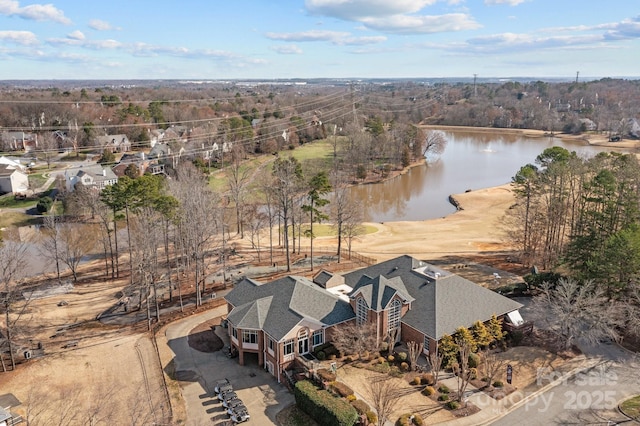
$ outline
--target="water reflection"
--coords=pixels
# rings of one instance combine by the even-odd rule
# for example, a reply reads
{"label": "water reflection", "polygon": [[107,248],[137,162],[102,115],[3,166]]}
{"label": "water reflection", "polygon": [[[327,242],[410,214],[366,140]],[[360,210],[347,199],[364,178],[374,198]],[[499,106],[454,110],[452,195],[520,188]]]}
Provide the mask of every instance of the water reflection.
{"label": "water reflection", "polygon": [[436,162],[412,168],[408,173],[380,184],[355,186],[351,188],[352,195],[361,203],[366,221],[378,222],[408,220],[412,221],[439,218],[455,212],[455,208],[449,203],[448,195],[506,184],[523,165],[534,162],[535,158],[547,148],[555,146],[561,146],[582,156],[591,156],[610,148],[589,146],[585,143],[575,142],[565,142],[555,138],[529,138],[514,134],[504,134],[485,132],[476,133],[465,131],[459,132],[445,132],[448,143],[445,151]]}

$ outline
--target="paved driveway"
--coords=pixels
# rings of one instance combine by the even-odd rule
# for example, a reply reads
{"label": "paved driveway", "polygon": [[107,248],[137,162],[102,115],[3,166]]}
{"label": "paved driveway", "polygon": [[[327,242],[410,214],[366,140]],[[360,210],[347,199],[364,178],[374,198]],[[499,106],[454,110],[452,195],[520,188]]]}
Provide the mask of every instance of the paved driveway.
{"label": "paved driveway", "polygon": [[[167,344],[173,353],[176,375],[181,382],[182,394],[186,405],[188,426],[211,425],[227,425],[228,417],[213,391],[216,381],[225,378],[229,379],[239,397],[247,407],[251,418],[246,424],[265,425],[275,425],[275,415],[283,408],[295,402],[293,395],[272,376],[257,365],[257,360],[249,360],[248,365],[239,367],[237,359],[230,359],[221,351],[210,353],[203,353],[191,348],[187,342],[188,333],[196,326],[226,313],[226,305],[176,322],[167,327],[165,334]],[[228,341],[223,329],[216,327],[216,333]]]}

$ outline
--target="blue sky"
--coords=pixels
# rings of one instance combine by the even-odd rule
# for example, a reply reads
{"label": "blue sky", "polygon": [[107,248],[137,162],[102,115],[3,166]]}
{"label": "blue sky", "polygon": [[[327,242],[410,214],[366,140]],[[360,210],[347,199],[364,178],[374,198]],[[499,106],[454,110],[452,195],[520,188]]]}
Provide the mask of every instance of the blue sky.
{"label": "blue sky", "polygon": [[233,0],[183,0],[179,1],[115,0],[53,0],[49,3],[24,0],[0,0],[0,79],[255,79],[288,78],[387,78],[494,77],[575,77],[577,71],[584,77],[640,77],[640,3],[636,0]]}

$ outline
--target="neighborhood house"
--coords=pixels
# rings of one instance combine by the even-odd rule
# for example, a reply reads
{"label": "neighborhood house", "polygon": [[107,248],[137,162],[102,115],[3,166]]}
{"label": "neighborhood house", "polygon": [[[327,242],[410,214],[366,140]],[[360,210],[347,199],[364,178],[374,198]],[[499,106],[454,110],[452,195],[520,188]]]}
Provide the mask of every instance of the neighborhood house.
{"label": "neighborhood house", "polygon": [[492,316],[505,317],[516,326],[523,322],[518,311],[521,304],[449,272],[408,256],[403,256],[343,275],[335,275],[323,270],[311,280],[303,277],[289,276],[263,284],[247,278],[238,283],[225,298],[228,304],[228,326],[232,351],[237,351],[240,365],[245,364],[247,356],[257,356],[257,363],[281,381],[285,371],[297,357],[311,353],[315,347],[331,341],[332,334],[337,327],[353,321],[359,324],[374,323],[379,341],[395,335],[397,341],[424,342],[425,354],[435,349],[438,341],[445,335],[451,335],[460,327],[470,327],[477,321],[488,321]]}

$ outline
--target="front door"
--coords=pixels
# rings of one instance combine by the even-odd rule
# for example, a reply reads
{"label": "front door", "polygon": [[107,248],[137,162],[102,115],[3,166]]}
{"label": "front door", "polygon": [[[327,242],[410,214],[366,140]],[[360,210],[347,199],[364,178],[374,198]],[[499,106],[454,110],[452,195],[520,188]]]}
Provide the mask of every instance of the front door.
{"label": "front door", "polygon": [[309,338],[305,337],[298,340],[298,353],[299,355],[303,355],[309,353],[309,346],[308,339]]}

